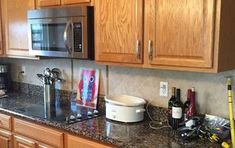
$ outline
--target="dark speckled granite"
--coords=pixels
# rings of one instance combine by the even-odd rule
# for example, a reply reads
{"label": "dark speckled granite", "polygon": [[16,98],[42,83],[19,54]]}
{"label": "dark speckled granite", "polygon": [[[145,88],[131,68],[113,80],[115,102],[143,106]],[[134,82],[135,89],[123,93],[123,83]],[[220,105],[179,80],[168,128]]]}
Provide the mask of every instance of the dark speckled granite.
{"label": "dark speckled granite", "polygon": [[[39,98],[36,96],[32,96],[18,93],[16,94],[12,93],[9,98],[0,100],[0,112],[7,114],[12,115],[16,117],[39,124],[46,125],[69,133],[88,138],[93,139],[91,140],[101,141],[108,144],[111,144],[115,147],[141,148],[162,148],[197,147],[209,148],[210,147],[221,147],[217,145],[212,144],[208,141],[200,140],[193,141],[188,143],[184,143],[179,139],[176,136],[175,132],[168,128],[163,129],[159,130],[154,130],[149,127],[149,119],[142,122],[130,124],[117,122],[106,120],[105,116],[102,116],[84,121],[68,125],[57,121],[45,119],[38,116],[33,116],[29,114],[25,114],[13,109],[15,108],[31,106],[37,105],[41,103],[37,101],[44,98]],[[160,111],[156,110],[150,113],[160,116],[165,111],[160,109]],[[65,106],[61,106],[61,109],[65,111],[69,109]]]}

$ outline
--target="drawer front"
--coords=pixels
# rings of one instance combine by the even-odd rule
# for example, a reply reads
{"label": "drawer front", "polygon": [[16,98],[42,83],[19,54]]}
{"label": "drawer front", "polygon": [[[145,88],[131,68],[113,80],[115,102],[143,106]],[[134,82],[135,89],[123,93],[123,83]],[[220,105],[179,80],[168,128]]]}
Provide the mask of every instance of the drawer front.
{"label": "drawer front", "polygon": [[5,128],[3,129],[11,130],[11,116],[6,115],[2,114],[0,114],[0,128]]}
{"label": "drawer front", "polygon": [[23,135],[27,137],[52,146],[54,147],[61,148],[63,147],[63,133],[59,132],[55,130],[53,130],[49,128],[28,122],[17,119],[12,120],[14,121],[13,126],[14,124],[14,132],[18,133],[19,134]]}
{"label": "drawer front", "polygon": [[82,138],[73,136],[71,135],[65,135],[65,148],[110,148],[112,147],[99,143],[97,143],[97,142]]}

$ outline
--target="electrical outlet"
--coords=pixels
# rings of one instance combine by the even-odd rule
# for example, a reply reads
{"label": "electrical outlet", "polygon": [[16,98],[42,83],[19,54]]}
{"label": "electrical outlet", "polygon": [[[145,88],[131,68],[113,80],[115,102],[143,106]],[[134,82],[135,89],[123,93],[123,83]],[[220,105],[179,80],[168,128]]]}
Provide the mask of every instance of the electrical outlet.
{"label": "electrical outlet", "polygon": [[160,96],[164,97],[168,97],[168,82],[160,82]]}
{"label": "electrical outlet", "polygon": [[21,66],[21,70],[20,72],[24,77],[26,74],[26,67],[25,66]]}

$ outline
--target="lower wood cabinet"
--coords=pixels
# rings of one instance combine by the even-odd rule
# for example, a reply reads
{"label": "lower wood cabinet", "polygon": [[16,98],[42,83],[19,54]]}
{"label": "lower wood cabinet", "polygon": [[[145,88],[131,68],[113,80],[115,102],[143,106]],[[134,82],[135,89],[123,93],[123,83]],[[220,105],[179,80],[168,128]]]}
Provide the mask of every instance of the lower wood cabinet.
{"label": "lower wood cabinet", "polygon": [[110,148],[112,147],[99,143],[93,141],[78,137],[66,134],[64,140],[65,138],[65,148]]}
{"label": "lower wood cabinet", "polygon": [[0,129],[0,148],[12,148],[12,136],[11,132],[3,130],[4,129]]}
{"label": "lower wood cabinet", "polygon": [[14,148],[36,148],[36,142],[35,142],[32,140],[18,135],[14,135],[13,137],[14,141]]}
{"label": "lower wood cabinet", "polygon": [[34,140],[34,141],[38,147],[45,148],[53,148],[51,147],[58,148],[63,148],[63,133],[46,127],[28,122],[22,120],[16,119],[13,120],[14,130],[13,128],[14,133],[21,135],[22,135],[31,139]]}
{"label": "lower wood cabinet", "polygon": [[68,134],[57,130],[33,123],[19,119],[6,115],[0,113],[0,148],[109,148],[113,147],[102,143],[79,137]]}

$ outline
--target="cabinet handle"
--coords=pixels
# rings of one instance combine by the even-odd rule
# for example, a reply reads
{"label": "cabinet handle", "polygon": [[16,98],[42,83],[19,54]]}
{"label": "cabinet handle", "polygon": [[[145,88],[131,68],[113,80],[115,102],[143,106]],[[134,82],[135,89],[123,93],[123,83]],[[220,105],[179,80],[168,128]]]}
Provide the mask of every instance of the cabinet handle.
{"label": "cabinet handle", "polygon": [[138,39],[136,42],[136,55],[139,60],[141,58],[140,47],[140,41]]}
{"label": "cabinet handle", "polygon": [[152,41],[150,39],[148,42],[148,55],[150,60],[152,60],[153,56],[153,52]]}

